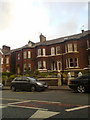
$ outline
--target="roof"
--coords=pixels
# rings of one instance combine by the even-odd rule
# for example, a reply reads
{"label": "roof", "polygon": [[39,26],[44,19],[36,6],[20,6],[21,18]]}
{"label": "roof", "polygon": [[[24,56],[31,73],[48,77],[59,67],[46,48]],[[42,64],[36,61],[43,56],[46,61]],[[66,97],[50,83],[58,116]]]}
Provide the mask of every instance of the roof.
{"label": "roof", "polygon": [[34,47],[45,45],[45,46],[59,43],[65,42],[69,40],[76,40],[77,38],[77,40],[81,38],[82,37],[86,36],[86,35],[90,34],[90,30],[86,31],[85,31],[82,33],[72,35],[59,38],[58,38],[51,40],[46,40],[48,41],[34,43],[30,41],[29,42],[33,43],[32,46],[29,46],[29,44],[27,44],[24,46],[23,47],[11,50],[11,52],[18,51],[23,50],[21,49],[30,48],[28,49],[32,48],[36,48]]}

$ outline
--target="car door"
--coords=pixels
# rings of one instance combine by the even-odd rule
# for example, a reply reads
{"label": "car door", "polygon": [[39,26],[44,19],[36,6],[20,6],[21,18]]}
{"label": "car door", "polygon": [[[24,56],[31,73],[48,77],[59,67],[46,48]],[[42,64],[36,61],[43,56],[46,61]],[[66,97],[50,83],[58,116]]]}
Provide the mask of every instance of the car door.
{"label": "car door", "polygon": [[22,78],[21,77],[17,77],[15,80],[13,85],[14,85],[16,89],[21,89],[21,82]]}
{"label": "car door", "polygon": [[30,81],[27,77],[23,77],[22,84],[22,89],[27,90],[29,89],[29,85]]}

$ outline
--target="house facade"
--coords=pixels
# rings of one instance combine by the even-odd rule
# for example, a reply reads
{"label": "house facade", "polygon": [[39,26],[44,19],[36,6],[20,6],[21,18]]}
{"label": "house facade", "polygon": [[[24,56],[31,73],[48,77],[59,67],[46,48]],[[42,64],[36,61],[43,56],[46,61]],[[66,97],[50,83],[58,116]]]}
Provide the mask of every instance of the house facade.
{"label": "house facade", "polygon": [[[9,53],[5,54],[5,58],[6,60],[8,56],[9,62],[4,62],[3,60],[3,71],[8,71],[6,70],[13,71],[13,73],[22,74],[23,74],[28,71],[28,72],[38,70],[42,72],[53,72],[51,71],[60,72],[64,72],[68,73],[69,71],[73,76],[76,71],[82,71],[86,69],[90,69],[90,31],[82,31],[82,33],[69,36],[63,37],[56,39],[50,40],[46,40],[46,37],[41,34],[40,37],[40,42],[36,43],[34,43],[31,41],[28,42],[28,44],[18,49],[12,50],[7,52]],[[9,65],[7,64],[4,63],[9,63]]]}

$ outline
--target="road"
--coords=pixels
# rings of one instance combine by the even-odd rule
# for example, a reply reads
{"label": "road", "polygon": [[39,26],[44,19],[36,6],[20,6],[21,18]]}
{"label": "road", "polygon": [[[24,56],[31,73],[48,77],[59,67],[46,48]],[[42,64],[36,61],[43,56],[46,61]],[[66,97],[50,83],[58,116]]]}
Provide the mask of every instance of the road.
{"label": "road", "polygon": [[80,93],[75,93],[69,90],[49,90],[41,92],[24,92],[26,91],[13,92],[10,90],[3,90],[2,93],[2,98],[0,98],[1,102],[2,100],[2,106],[0,103],[0,107],[2,111],[2,114],[3,120],[6,118],[8,118],[8,120],[10,120],[10,118],[14,120],[14,119],[17,120],[23,119],[24,120],[31,120],[31,118],[40,118],[40,120],[46,119],[44,120],[50,120],[54,118],[56,120],[67,118],[81,118],[79,119],[84,118],[87,120],[87,118],[90,118],[89,115],[89,111],[90,107],[89,102],[90,92],[89,94],[87,93],[82,94]]}

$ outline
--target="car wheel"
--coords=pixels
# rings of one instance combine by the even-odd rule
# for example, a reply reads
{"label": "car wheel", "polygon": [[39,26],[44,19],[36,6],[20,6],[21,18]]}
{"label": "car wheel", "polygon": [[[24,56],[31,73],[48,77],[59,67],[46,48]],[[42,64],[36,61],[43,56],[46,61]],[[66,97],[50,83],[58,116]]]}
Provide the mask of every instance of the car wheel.
{"label": "car wheel", "polygon": [[16,91],[16,90],[15,86],[12,86],[11,89],[12,91]]}
{"label": "car wheel", "polygon": [[36,91],[36,87],[33,85],[32,87],[31,85],[30,91],[32,92]]}
{"label": "car wheel", "polygon": [[77,91],[80,93],[84,93],[85,91],[85,87],[82,85],[81,85],[77,87]]}

